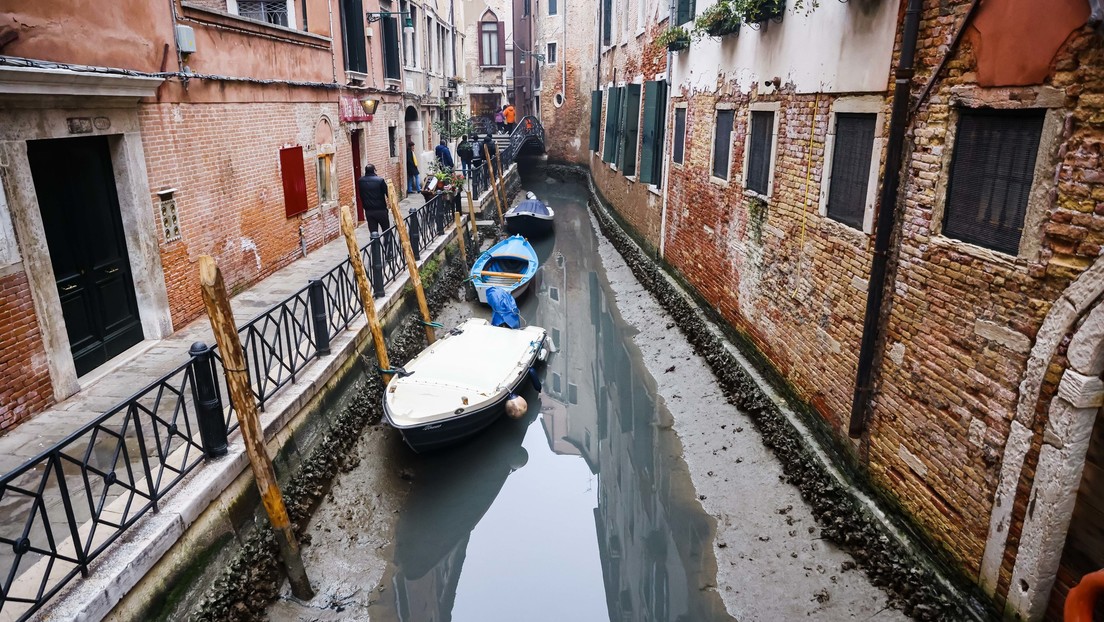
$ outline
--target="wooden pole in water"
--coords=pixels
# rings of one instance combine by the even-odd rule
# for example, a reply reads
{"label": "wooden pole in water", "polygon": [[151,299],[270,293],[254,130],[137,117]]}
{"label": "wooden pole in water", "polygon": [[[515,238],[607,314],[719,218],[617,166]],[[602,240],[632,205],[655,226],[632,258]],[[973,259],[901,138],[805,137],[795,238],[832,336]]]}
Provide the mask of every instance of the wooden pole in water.
{"label": "wooden pole in water", "polygon": [[395,221],[395,226],[398,232],[408,267],[411,283],[414,289],[425,327],[428,343],[432,344],[436,341],[435,333],[423,287],[409,236],[405,225],[405,221],[400,211],[399,202],[392,183],[387,180],[389,206]]}
{"label": "wooden pole in water", "polygon": [[488,164],[492,189],[499,217],[499,224],[504,226],[504,221],[502,203],[499,199],[497,177],[495,170],[494,163],[490,155],[487,145],[484,142],[483,149]]}
{"label": "wooden pole in water", "polygon": [[[358,288],[361,305],[365,313],[372,336],[380,370],[389,370],[390,366],[383,331],[375,309],[371,286],[367,277],[355,235],[355,225],[350,207],[346,205],[341,207],[341,229],[346,242],[349,256]],[[392,374],[385,372],[381,372],[385,387],[392,378]]]}
{"label": "wooden pole in water", "polygon": [[475,241],[477,236],[476,215],[473,198],[471,192],[470,187],[465,188],[467,199],[469,214],[469,223],[473,244]]}
{"label": "wooden pole in water", "polygon": [[453,211],[454,217],[455,230],[461,254],[462,264],[464,267],[466,273],[467,270],[467,260],[466,245],[464,237],[465,232],[462,225],[460,212],[454,209]]}
{"label": "wooden pole in water", "polygon": [[239,421],[242,436],[262,502],[276,536],[282,560],[286,568],[293,593],[298,599],[309,600],[315,595],[305,571],[300,551],[276,477],[271,459],[267,453],[263,433],[259,421],[256,400],[251,389],[246,361],[221,272],[212,257],[204,255],[199,258],[199,275],[204,303],[222,359],[229,394]]}

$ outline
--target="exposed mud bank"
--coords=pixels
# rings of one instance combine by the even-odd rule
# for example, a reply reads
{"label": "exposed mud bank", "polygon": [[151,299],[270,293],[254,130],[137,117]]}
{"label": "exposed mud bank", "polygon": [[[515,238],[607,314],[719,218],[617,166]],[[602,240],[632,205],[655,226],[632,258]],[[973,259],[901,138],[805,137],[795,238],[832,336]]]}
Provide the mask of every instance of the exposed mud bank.
{"label": "exposed mud bank", "polygon": [[[311,534],[302,530],[329,489],[338,471],[354,468],[356,458],[352,451],[366,428],[379,424],[382,416],[382,384],[373,359],[363,362],[368,369],[367,379],[358,385],[357,394],[316,448],[303,462],[299,470],[284,487],[284,495],[291,520],[303,546],[309,546]],[[240,551],[221,574],[189,619],[207,622],[251,622],[267,620],[266,607],[278,598],[284,574],[273,532],[266,522],[250,535]],[[458,252],[446,249],[446,260],[437,265],[423,267],[423,281],[429,283],[426,294],[431,312],[436,313],[454,296],[466,275]],[[393,365],[402,365],[426,346],[424,329],[414,314],[404,320],[388,339],[388,354]]]}
{"label": "exposed mud bank", "polygon": [[994,611],[963,594],[972,591],[967,587],[962,593],[949,588],[917,554],[894,536],[887,527],[856,499],[854,491],[839,481],[816,456],[801,435],[700,316],[688,296],[675,287],[654,260],[648,257],[606,210],[585,170],[572,166],[549,164],[542,168],[550,177],[583,181],[592,190],[589,204],[602,232],[622,256],[632,273],[674,319],[678,327],[715,375],[727,400],[749,416],[758,429],[763,443],[781,462],[787,482],[795,486],[812,510],[824,538],[851,554],[873,584],[886,591],[891,605],[919,620],[960,620],[997,618]]}

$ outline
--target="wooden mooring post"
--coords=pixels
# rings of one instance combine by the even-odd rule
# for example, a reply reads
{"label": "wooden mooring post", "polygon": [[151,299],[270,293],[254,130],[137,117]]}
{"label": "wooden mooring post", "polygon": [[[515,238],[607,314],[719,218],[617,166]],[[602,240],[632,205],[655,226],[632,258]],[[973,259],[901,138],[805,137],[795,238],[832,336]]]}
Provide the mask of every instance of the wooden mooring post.
{"label": "wooden mooring post", "polygon": [[453,209],[455,230],[462,260],[462,264],[466,273],[467,269],[467,262],[468,260],[466,251],[465,232],[463,228],[460,211]]}
{"label": "wooden mooring post", "polygon": [[488,164],[491,184],[499,218],[499,224],[504,226],[503,208],[502,203],[505,199],[505,194],[500,202],[498,191],[498,184],[496,170],[487,145],[484,143],[483,148],[486,160]]}
{"label": "wooden mooring post", "polygon": [[392,376],[389,372],[390,367],[383,330],[375,310],[373,294],[360,253],[360,249],[355,236],[355,226],[350,207],[346,205],[341,207],[341,229],[346,242],[347,248],[358,289],[360,300],[373,338],[375,350],[384,385],[388,384]]}
{"label": "wooden mooring post", "polygon": [[467,199],[469,215],[469,224],[473,243],[476,243],[477,237],[476,214],[474,206],[474,203],[470,187],[466,187],[465,190]]}
{"label": "wooden mooring post", "polygon": [[246,361],[221,272],[212,256],[204,255],[199,258],[199,275],[202,291],[202,296],[222,359],[229,393],[236,412],[245,446],[262,502],[276,536],[281,557],[287,571],[293,594],[299,599],[308,600],[315,596],[304,567],[298,542],[291,526],[289,516],[276,477],[272,462],[267,452],[258,414],[256,401],[251,389]]}
{"label": "wooden mooring post", "polygon": [[427,338],[429,345],[436,341],[435,332],[413,250],[411,241],[399,205],[399,201],[392,182],[388,179],[387,183],[388,191],[388,202],[395,222],[395,226],[399,235],[409,272],[411,283],[414,289],[423,320]]}

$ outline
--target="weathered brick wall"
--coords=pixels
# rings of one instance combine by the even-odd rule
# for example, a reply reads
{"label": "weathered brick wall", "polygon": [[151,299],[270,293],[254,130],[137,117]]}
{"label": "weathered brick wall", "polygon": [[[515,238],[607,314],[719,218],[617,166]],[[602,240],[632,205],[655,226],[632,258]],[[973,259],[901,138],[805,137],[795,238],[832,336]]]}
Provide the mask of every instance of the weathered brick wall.
{"label": "weathered brick wall", "polygon": [[[325,116],[333,128],[339,204],[353,205],[352,161],[347,134],[339,127],[336,103],[254,103],[242,104],[154,104],[141,106],[140,119],[151,192],[174,187],[182,239],[162,243],[162,261],[174,325],[181,326],[201,313],[202,303],[194,265],[200,255],[210,254],[218,261],[229,289],[238,292],[301,256],[300,226],[309,251],[336,238],[340,230],[338,205],[319,211],[317,190],[315,128]],[[279,160],[281,147],[302,144],[309,211],[291,218],[286,218]],[[151,196],[151,206],[160,222],[157,194]],[[386,141],[385,130],[382,138],[373,135],[373,141]]]}
{"label": "weathered brick wall", "polygon": [[53,404],[53,391],[41,336],[26,274],[21,263],[0,269],[0,318],[4,327],[0,334],[0,368],[6,371],[0,375],[0,432],[6,431],[28,417]]}

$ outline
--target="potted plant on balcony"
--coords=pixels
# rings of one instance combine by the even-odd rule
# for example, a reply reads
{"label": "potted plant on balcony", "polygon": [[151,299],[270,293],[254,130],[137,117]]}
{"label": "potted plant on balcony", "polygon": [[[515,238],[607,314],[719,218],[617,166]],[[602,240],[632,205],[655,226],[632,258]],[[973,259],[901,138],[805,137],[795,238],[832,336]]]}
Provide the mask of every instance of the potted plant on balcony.
{"label": "potted plant on balcony", "polygon": [[743,21],[749,24],[761,23],[773,19],[779,19],[783,16],[786,6],[786,0],[730,0],[734,3],[736,12],[743,17]]}
{"label": "potted plant on balcony", "polygon": [[689,48],[690,44],[690,34],[686,29],[679,26],[669,28],[657,37],[656,42],[660,45],[666,46],[671,51],[683,50]]}
{"label": "potted plant on balcony", "polygon": [[741,16],[736,12],[733,0],[719,0],[716,4],[712,5],[696,18],[693,33],[697,39],[705,36],[719,37],[729,34],[738,34]]}

